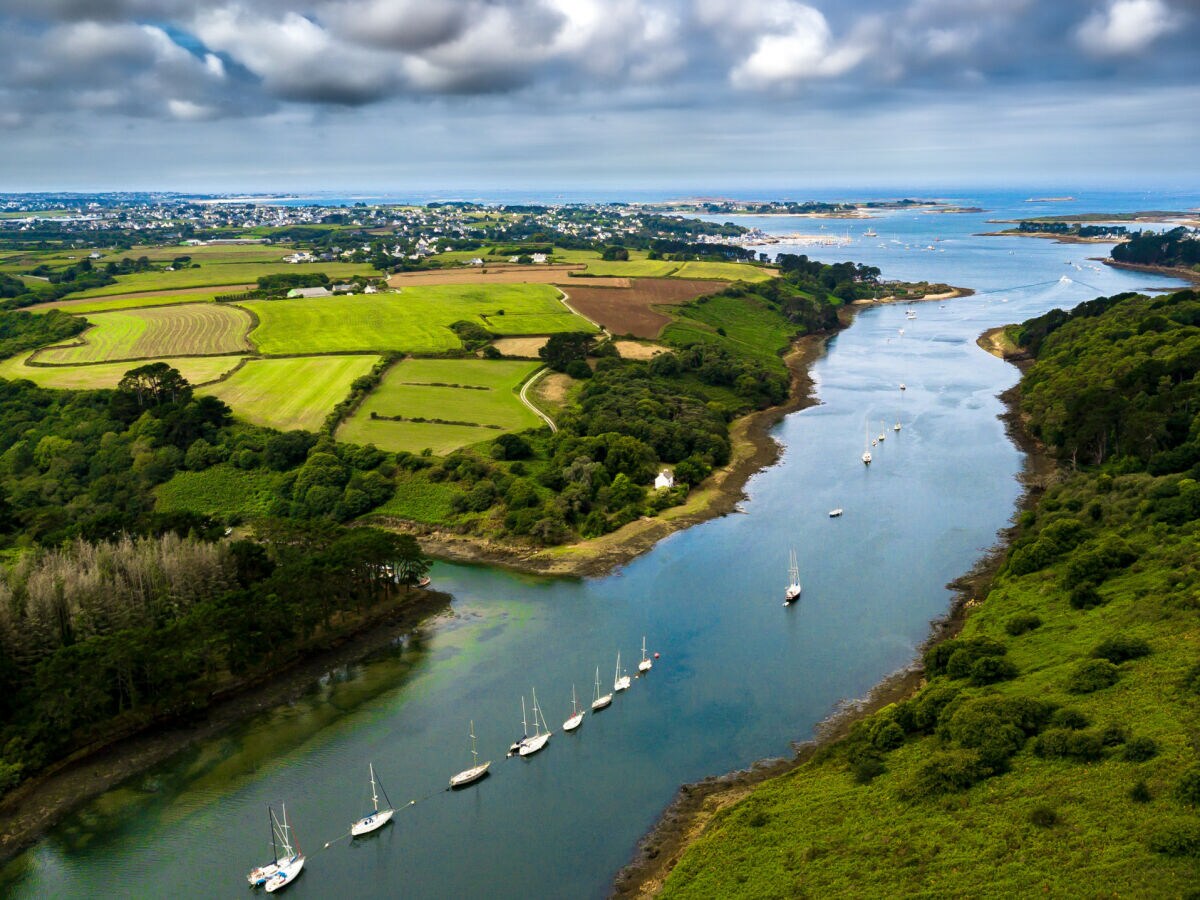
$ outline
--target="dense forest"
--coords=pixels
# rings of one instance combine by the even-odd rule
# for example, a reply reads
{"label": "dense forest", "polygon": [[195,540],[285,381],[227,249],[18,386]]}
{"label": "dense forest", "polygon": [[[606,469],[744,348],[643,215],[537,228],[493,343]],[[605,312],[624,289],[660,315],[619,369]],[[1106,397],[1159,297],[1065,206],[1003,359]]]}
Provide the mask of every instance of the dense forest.
{"label": "dense forest", "polygon": [[1113,248],[1111,255],[1113,260],[1125,263],[1158,266],[1193,268],[1200,265],[1200,232],[1181,226],[1165,232],[1142,231],[1131,235],[1128,241]]}
{"label": "dense forest", "polygon": [[1197,545],[1200,529],[1200,467],[1189,453],[1172,456],[1200,435],[1200,408],[1193,399],[1200,296],[1187,290],[1163,298],[1124,294],[1028,321],[1018,328],[1037,360],[1021,382],[1022,409],[1067,465],[1023,514],[1000,570],[972,601],[961,634],[924,653],[925,685],[911,698],[886,706],[788,774],[767,782],[721,813],[673,871],[662,894],[667,897],[778,896],[793,894],[999,896],[1194,896],[1200,873],[1200,580]]}

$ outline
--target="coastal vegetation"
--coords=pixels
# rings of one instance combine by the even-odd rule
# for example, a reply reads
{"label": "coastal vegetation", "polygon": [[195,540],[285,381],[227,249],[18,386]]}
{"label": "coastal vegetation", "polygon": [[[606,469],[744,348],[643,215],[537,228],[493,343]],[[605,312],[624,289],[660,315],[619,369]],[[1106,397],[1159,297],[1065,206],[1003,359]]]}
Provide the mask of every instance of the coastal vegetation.
{"label": "coastal vegetation", "polygon": [[1038,317],[1012,330],[1036,359],[1020,386],[1020,410],[1062,464],[1061,472],[1019,519],[1014,538],[990,583],[968,604],[961,634],[926,650],[924,687],[853,725],[848,737],[820,748],[810,759],[718,812],[671,873],[661,894],[668,897],[781,896],[796,894],[1022,896],[1029,894],[1187,896],[1200,873],[1200,762],[1194,737],[1200,724],[1200,574],[1194,562],[1200,507],[1195,401],[1200,294],[1187,290],[1164,297],[1121,295]]}
{"label": "coastal vegetation", "polygon": [[1113,248],[1112,260],[1122,263],[1149,266],[1178,267],[1200,272],[1200,232],[1180,226],[1164,233],[1144,231],[1133,234],[1126,243]]}

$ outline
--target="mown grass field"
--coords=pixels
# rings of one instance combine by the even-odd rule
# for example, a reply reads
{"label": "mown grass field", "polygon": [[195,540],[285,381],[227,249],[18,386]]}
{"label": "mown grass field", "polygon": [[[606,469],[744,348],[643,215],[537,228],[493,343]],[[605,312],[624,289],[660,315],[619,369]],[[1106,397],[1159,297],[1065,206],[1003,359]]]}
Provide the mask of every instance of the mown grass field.
{"label": "mown grass field", "polygon": [[232,262],[217,264],[201,264],[200,268],[189,268],[171,272],[155,271],[117,276],[116,283],[69,295],[70,298],[83,297],[100,297],[137,292],[254,283],[259,276],[270,274],[320,272],[335,280],[360,275],[378,275],[368,264],[340,263],[323,263],[291,264],[280,262],[262,263]]}
{"label": "mown grass field", "polygon": [[181,471],[156,489],[156,510],[160,512],[188,511],[226,519],[237,516],[248,518],[267,514],[280,479],[278,474],[265,469],[243,470],[224,463],[199,472]]}
{"label": "mown grass field", "polygon": [[204,387],[200,392],[215,396],[227,403],[238,416],[252,423],[285,430],[300,429],[317,430],[335,406],[349,395],[351,383],[357,378],[367,374],[378,361],[377,356],[359,355],[274,359],[252,359],[224,381]]}
{"label": "mown grass field", "polygon": [[[13,379],[27,379],[43,387],[82,390],[115,388],[126,372],[144,363],[138,362],[122,362],[75,366],[25,366],[29,353],[0,361],[0,378]],[[176,368],[191,384],[195,385],[214,380],[232,369],[244,357],[232,356],[168,358],[160,360]]]}
{"label": "mown grass field", "polygon": [[[797,328],[752,297],[727,297],[719,295],[670,311],[676,318],[675,323],[667,326],[662,333],[662,340],[670,344],[681,345],[697,341],[735,345],[738,353],[753,356],[782,365],[774,349],[787,348]],[[718,329],[725,331],[723,336]]]}
{"label": "mown grass field", "polygon": [[684,263],[673,273],[673,277],[682,278],[734,281],[739,280],[752,283],[767,281],[778,275],[777,270],[737,263],[693,261]]}
{"label": "mown grass field", "polygon": [[199,246],[176,245],[172,246],[136,246],[128,250],[107,251],[99,263],[118,262],[125,258],[138,259],[144,256],[156,264],[169,263],[178,257],[187,256],[202,267],[206,265],[234,263],[276,263],[293,251],[288,245],[244,244],[208,244]]}
{"label": "mown grass field", "polygon": [[92,313],[191,303],[203,303],[212,302],[216,296],[240,291],[226,289],[193,291],[185,289],[181,291],[153,292],[145,294],[121,295],[99,298],[86,298],[74,300],[61,300],[28,308],[28,312],[44,312],[57,307],[73,314],[84,315]]}
{"label": "mown grass field", "polygon": [[250,336],[263,354],[388,350],[418,353],[434,353],[461,348],[461,342],[448,326],[459,321],[471,321],[501,335],[545,334],[563,331],[596,331],[591,324],[569,312],[560,301],[560,292],[549,285],[508,284],[481,286],[459,285],[435,285],[406,288],[400,292],[300,300],[249,301],[241,305],[257,314],[260,324]]}
{"label": "mown grass field", "polygon": [[611,261],[595,260],[587,263],[586,274],[597,276],[653,277],[669,277],[678,271],[683,263],[660,260],[631,259],[628,261]]}
{"label": "mown grass field", "polygon": [[[505,432],[537,427],[542,421],[520,402],[515,389],[542,364],[522,361],[456,360],[406,360],[392,367],[351,418],[338,429],[338,439],[361,444],[372,443],[384,450],[419,452],[428,447],[439,455],[469,444],[494,439]],[[434,419],[472,425],[371,419],[371,415]]]}
{"label": "mown grass field", "polygon": [[[1057,897],[1184,897],[1200,886],[1200,770],[1196,746],[1200,716],[1200,606],[1195,547],[1200,530],[1195,519],[1179,528],[1150,523],[1152,498],[1195,483],[1179,477],[1119,476],[1105,484],[1086,474],[1053,491],[1037,514],[1044,535],[1050,522],[1074,519],[1083,523],[1085,542],[1046,567],[1023,575],[1005,574],[968,619],[961,638],[995,640],[1017,675],[992,685],[942,674],[908,706],[886,708],[861,725],[857,738],[832,747],[792,773],[759,786],[744,800],[720,812],[704,836],[690,849],[667,881],[664,897],[866,896]],[[1068,600],[1086,554],[1120,534],[1138,559],[1098,585],[1099,606],[1079,609]],[[856,777],[856,754],[889,723],[904,722],[905,710],[933,709],[936,690],[958,692],[922,731],[889,733],[875,777]],[[965,788],[941,780],[938,771],[976,746],[988,748],[1014,739],[1017,749],[1000,771]],[[1029,738],[994,719],[971,719],[969,703],[1047,703],[1059,710]],[[1078,670],[1096,664],[1104,641],[1146,642],[1137,655],[1106,664],[1115,683],[1081,689]],[[1046,748],[1060,745],[1065,735],[1081,747],[1070,756]],[[1189,771],[1196,774],[1195,793],[1184,793]],[[1029,630],[1013,632],[1020,616]]]}
{"label": "mown grass field", "polygon": [[250,349],[245,336],[252,323],[245,311],[232,306],[212,304],[191,304],[133,310],[99,313],[88,316],[93,327],[79,336],[80,345],[46,348],[35,359],[41,363],[65,365],[126,359],[144,359],[185,355],[210,355],[236,353]]}

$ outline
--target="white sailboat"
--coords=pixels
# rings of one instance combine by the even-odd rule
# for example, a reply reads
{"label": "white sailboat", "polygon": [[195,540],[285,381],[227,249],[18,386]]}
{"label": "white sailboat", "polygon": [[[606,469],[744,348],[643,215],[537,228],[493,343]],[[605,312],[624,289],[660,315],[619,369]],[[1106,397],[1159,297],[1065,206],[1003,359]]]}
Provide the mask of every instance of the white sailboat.
{"label": "white sailboat", "polygon": [[484,777],[488,772],[490,761],[479,764],[472,719],[470,726],[471,750],[473,765],[451,777],[450,782],[450,787],[455,789],[464,787]]}
{"label": "white sailboat", "polygon": [[614,693],[628,689],[631,685],[631,677],[624,673],[620,664],[620,654],[618,650],[613,689]]}
{"label": "white sailboat", "polygon": [[872,455],[869,448],[870,441],[869,434],[869,427],[868,425],[867,438],[867,443],[868,445],[864,451],[861,458],[863,463],[869,466],[872,460]]}
{"label": "white sailboat", "polygon": [[797,557],[793,548],[790,553],[789,578],[789,584],[785,592],[785,597],[784,606],[788,605],[797,600],[801,595],[802,587],[799,581],[799,571]]}
{"label": "white sailboat", "polygon": [[645,673],[651,670],[653,663],[652,659],[647,655],[646,646],[646,639],[643,635],[642,654],[642,658],[638,665],[638,670],[639,674]]}
{"label": "white sailboat", "polygon": [[[518,754],[522,757],[529,756],[543,749],[552,735],[547,725],[545,731],[541,731],[545,722],[538,705],[535,691],[531,687],[533,714],[535,729],[534,735],[528,735],[519,743]],[[522,697],[523,717],[524,726],[524,702]]]}
{"label": "white sailboat", "polygon": [[279,871],[279,850],[277,840],[279,831],[278,822],[272,808],[268,806],[272,848],[272,861],[251,870],[247,876],[248,883],[254,887],[263,885],[268,879]]}
{"label": "white sailboat", "polygon": [[[384,788],[375,775],[373,768],[373,762],[369,766],[372,797],[373,811],[362,817],[351,826],[351,836],[355,837],[367,834],[374,831],[390,822],[394,814],[394,810]],[[380,809],[379,796],[381,790],[387,805],[384,809]]]}
{"label": "white sailboat", "polygon": [[897,419],[893,427],[894,432],[899,432],[902,427],[899,417]]}
{"label": "white sailboat", "polygon": [[563,731],[568,732],[577,729],[582,723],[584,716],[584,710],[580,709],[576,697],[575,685],[572,685],[572,704],[573,714],[563,723]]}
{"label": "white sailboat", "polygon": [[886,427],[885,422],[881,419],[881,430],[878,436],[877,440],[881,442],[885,441],[886,437]]}
{"label": "white sailboat", "polygon": [[282,822],[275,821],[279,839],[284,854],[277,860],[277,870],[267,878],[264,885],[266,892],[272,893],[288,885],[298,877],[305,865],[305,857],[297,844],[293,850],[292,839],[286,813],[286,805],[282,805]]}
{"label": "white sailboat", "polygon": [[612,704],[613,694],[611,693],[602,696],[600,693],[600,681],[599,670],[597,666],[593,701],[591,705],[593,712],[604,708]]}
{"label": "white sailboat", "polygon": [[831,509],[828,514],[830,518],[837,517],[841,517],[844,511],[842,507],[836,507],[838,508]]}

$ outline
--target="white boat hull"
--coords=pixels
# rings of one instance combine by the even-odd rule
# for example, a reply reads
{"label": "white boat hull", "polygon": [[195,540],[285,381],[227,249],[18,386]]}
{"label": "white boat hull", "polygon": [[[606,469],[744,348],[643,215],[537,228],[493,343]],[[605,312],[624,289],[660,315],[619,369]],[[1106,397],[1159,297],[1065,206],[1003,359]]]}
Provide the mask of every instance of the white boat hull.
{"label": "white boat hull", "polygon": [[563,725],[563,730],[568,732],[576,729],[583,723],[584,713],[581,711],[565,721]]}
{"label": "white boat hull", "polygon": [[615,680],[614,685],[614,692],[626,690],[631,686],[631,677],[626,675]]}
{"label": "white boat hull", "polygon": [[653,661],[649,659],[645,659],[640,662],[638,666],[638,672],[643,673],[650,671],[653,665]]}
{"label": "white boat hull", "polygon": [[279,871],[279,864],[274,862],[260,867],[253,870],[248,874],[247,879],[250,885],[255,886],[261,886]]}
{"label": "white boat hull", "polygon": [[364,817],[353,824],[351,828],[351,835],[355,837],[370,833],[382,827],[390,822],[394,814],[394,810],[386,809]]}
{"label": "white boat hull", "polygon": [[458,773],[450,779],[450,788],[456,788],[464,787],[477,781],[486,776],[490,765],[490,761]]}
{"label": "white boat hull", "polygon": [[607,707],[612,703],[613,698],[612,693],[598,698],[591,704],[591,708],[594,712]]}
{"label": "white boat hull", "polygon": [[843,514],[844,510],[841,508],[836,508],[829,511],[829,517],[839,517]]}
{"label": "white boat hull", "polygon": [[797,585],[793,585],[788,588],[785,593],[785,604],[789,604],[799,599],[802,592],[801,586]]}
{"label": "white boat hull", "polygon": [[551,733],[547,732],[542,734],[529,737],[522,741],[518,750],[519,756],[524,757],[529,756],[538,752],[544,748],[551,736]]}
{"label": "white boat hull", "polygon": [[285,887],[297,878],[304,867],[305,857],[300,855],[280,866],[280,870],[265,883],[265,892],[272,893]]}

